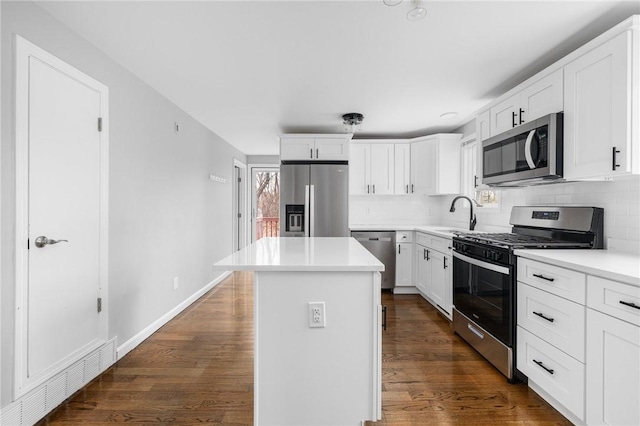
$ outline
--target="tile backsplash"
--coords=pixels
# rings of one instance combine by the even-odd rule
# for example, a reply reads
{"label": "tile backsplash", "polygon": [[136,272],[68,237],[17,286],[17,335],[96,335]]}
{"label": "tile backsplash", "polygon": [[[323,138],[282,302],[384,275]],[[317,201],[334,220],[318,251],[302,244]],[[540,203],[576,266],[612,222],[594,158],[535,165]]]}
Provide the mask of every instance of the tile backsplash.
{"label": "tile backsplash", "polygon": [[[558,183],[554,184],[521,188],[508,188],[498,189],[499,193],[500,207],[493,209],[476,208],[477,222],[476,231],[507,232],[511,229],[509,222],[511,207],[518,205],[591,206],[604,208],[604,231],[606,248],[640,253],[640,175],[628,179],[611,181]],[[468,203],[458,203],[455,213],[449,213],[449,206],[454,196],[439,196],[440,207],[431,207],[441,214],[435,219],[436,223],[447,226],[464,228],[468,227],[469,215]]]}
{"label": "tile backsplash", "polygon": [[440,197],[377,195],[373,196],[365,195],[351,195],[349,209],[350,225],[436,225],[439,219]]}

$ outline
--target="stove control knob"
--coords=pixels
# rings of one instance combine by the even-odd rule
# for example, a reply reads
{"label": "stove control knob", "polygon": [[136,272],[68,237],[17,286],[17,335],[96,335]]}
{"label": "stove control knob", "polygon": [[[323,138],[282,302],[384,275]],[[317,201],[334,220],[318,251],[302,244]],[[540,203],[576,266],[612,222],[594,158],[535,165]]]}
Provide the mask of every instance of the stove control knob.
{"label": "stove control knob", "polygon": [[503,255],[502,253],[496,252],[495,255],[494,260],[498,261],[502,259]]}

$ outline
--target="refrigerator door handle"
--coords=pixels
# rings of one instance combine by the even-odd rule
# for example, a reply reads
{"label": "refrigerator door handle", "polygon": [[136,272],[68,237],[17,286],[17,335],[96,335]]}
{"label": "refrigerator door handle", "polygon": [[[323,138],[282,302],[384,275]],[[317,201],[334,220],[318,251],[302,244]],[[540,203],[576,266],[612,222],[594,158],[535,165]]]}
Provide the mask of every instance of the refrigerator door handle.
{"label": "refrigerator door handle", "polygon": [[315,185],[310,185],[310,209],[309,207],[310,212],[310,216],[311,216],[309,220],[310,224],[309,231],[309,236],[314,238],[315,234],[315,223],[314,216],[311,210],[315,208]]}
{"label": "refrigerator door handle", "polygon": [[310,201],[310,185],[305,185],[305,192],[304,215],[304,233],[307,238],[310,234],[309,233],[309,221],[310,205],[309,207]]}

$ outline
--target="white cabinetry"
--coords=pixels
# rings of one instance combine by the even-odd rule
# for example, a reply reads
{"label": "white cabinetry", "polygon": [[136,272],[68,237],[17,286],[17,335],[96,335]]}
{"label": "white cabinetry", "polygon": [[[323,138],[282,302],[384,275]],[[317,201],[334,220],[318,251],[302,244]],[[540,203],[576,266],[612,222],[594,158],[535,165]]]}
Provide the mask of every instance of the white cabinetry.
{"label": "white cabinetry", "polygon": [[460,192],[460,148],[461,134],[439,134],[422,138],[416,138],[411,144],[410,153],[411,175],[411,187],[413,193],[423,195],[456,194]]}
{"label": "white cabinetry", "polygon": [[394,176],[395,190],[395,195],[408,194],[412,194],[414,191],[414,185],[412,185],[411,166],[411,144],[407,143],[399,143],[395,145],[394,157],[395,155],[395,172]]}
{"label": "white cabinetry", "polygon": [[574,420],[585,421],[585,322],[586,276],[581,273],[564,269],[527,259],[520,258],[518,262],[517,329],[517,368],[528,377],[530,386],[535,390],[542,390],[543,396],[548,395],[554,400],[548,401],[561,412]]}
{"label": "white cabinetry", "polygon": [[476,136],[477,140],[476,145],[476,174],[475,185],[477,186],[482,185],[483,169],[483,157],[482,142],[486,139],[490,137],[490,110],[486,110],[478,115],[476,118]]}
{"label": "white cabinetry", "polygon": [[380,195],[393,194],[394,188],[394,145],[389,143],[378,144],[358,143],[352,143],[350,150],[350,194],[354,195],[361,194]]}
{"label": "white cabinetry", "polygon": [[413,261],[414,253],[412,239],[413,232],[407,231],[400,232],[396,232],[396,287],[413,287]]}
{"label": "white cabinetry", "polygon": [[491,108],[490,113],[490,131],[492,137],[526,122],[539,118],[550,113],[559,112],[563,110],[563,86],[562,69],[560,69],[531,83],[522,89],[517,93],[508,97]]}
{"label": "white cabinetry", "polygon": [[638,117],[639,78],[638,59],[638,31],[625,31],[589,51],[570,63],[565,68],[565,105],[564,174],[567,179],[580,179],[603,178],[631,173],[638,173],[639,166]]}
{"label": "white cabinetry", "polygon": [[640,287],[630,285],[524,258],[518,258],[517,340],[517,368],[527,376],[531,387],[574,423],[622,425],[640,425],[640,303]]}
{"label": "white cabinetry", "polygon": [[416,232],[416,250],[415,254],[416,272],[416,286],[423,296],[428,301],[444,314],[447,318],[452,319],[453,298],[452,279],[452,265],[451,240],[446,238],[434,236],[428,233]]}
{"label": "white cabinetry", "polygon": [[352,135],[348,134],[321,134],[317,135],[309,134],[290,134],[288,135],[280,135],[280,157],[281,161],[304,161],[348,161],[349,157],[349,145]]}
{"label": "white cabinetry", "polygon": [[588,365],[586,377],[586,424],[633,425],[640,425],[640,348],[640,288],[617,282],[589,276],[587,283],[587,359]]}
{"label": "white cabinetry", "polygon": [[416,243],[415,248],[415,260],[414,262],[416,271],[415,274],[415,281],[416,287],[423,296],[424,297],[427,293],[427,287],[431,274],[431,265],[429,262],[430,258],[429,251],[426,246]]}
{"label": "white cabinetry", "polygon": [[350,150],[350,195],[368,194],[373,195],[381,195],[390,194],[401,195],[414,194],[425,195],[456,194],[460,192],[460,134],[438,134],[419,138],[410,139],[400,143],[396,140],[375,141],[367,140],[360,140],[352,142]]}

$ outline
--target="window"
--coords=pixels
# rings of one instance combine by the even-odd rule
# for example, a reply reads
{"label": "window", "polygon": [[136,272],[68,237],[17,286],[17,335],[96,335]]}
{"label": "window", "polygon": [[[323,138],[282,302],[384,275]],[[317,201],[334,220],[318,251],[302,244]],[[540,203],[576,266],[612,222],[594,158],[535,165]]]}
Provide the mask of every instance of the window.
{"label": "window", "polygon": [[474,134],[462,140],[461,157],[461,193],[475,200],[484,207],[493,208],[498,207],[498,192],[489,188],[484,188],[476,186],[477,158],[477,142]]}

